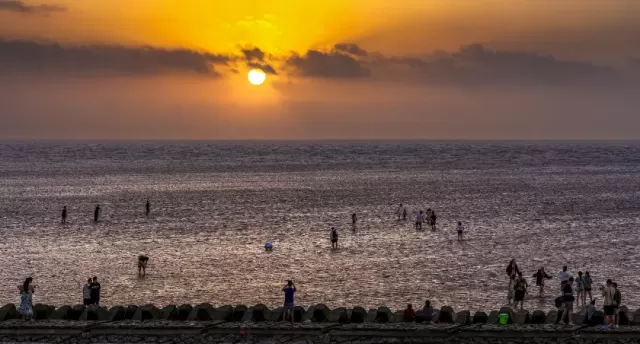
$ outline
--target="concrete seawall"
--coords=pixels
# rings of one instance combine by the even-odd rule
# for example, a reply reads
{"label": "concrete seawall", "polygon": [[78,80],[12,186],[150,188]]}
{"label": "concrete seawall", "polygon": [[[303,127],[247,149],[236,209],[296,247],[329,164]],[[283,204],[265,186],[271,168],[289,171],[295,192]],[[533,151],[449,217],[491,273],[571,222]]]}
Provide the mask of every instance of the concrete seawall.
{"label": "concrete seawall", "polygon": [[574,316],[575,326],[556,325],[558,311],[530,313],[526,311],[512,313],[512,325],[497,325],[498,312],[512,312],[509,308],[491,312],[477,312],[472,315],[468,311],[455,312],[449,307],[443,307],[437,324],[428,324],[403,321],[401,312],[392,312],[385,307],[367,311],[358,307],[352,309],[340,308],[332,310],[323,305],[312,306],[308,309],[296,308],[296,321],[294,325],[277,321],[282,318],[282,309],[270,309],[263,305],[249,306],[224,306],[215,308],[205,303],[193,307],[189,305],[169,306],[159,309],[151,305],[141,306],[114,307],[108,310],[100,307],[64,306],[58,308],[42,305],[35,306],[37,320],[28,322],[18,319],[14,304],[0,308],[0,343],[62,343],[66,344],[115,343],[178,343],[182,344],[201,343],[343,343],[354,344],[377,343],[468,343],[472,344],[513,343],[640,343],[640,312],[630,313],[624,309],[620,328],[615,330],[601,330],[602,313],[598,313],[592,323],[584,325],[580,314]]}

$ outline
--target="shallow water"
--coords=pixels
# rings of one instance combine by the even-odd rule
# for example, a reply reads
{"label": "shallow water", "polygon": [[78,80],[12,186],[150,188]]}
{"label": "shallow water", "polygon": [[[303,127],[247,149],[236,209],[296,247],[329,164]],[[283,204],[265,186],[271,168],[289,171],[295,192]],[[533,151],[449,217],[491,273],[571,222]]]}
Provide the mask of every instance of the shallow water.
{"label": "shallow water", "polygon": [[[282,285],[289,277],[298,284],[297,303],[374,307],[382,304],[401,309],[408,303],[419,305],[429,298],[438,306],[449,304],[458,309],[493,309],[505,304],[507,281],[504,270],[512,257],[529,276],[542,265],[553,275],[566,263],[572,272],[590,270],[597,284],[611,277],[620,284],[624,302],[633,309],[640,307],[640,254],[637,249],[640,238],[640,142],[566,143],[485,142],[189,143],[0,143],[0,303],[18,302],[17,286],[26,276],[34,276],[38,289],[33,301],[58,305],[81,302],[81,286],[88,276],[97,275],[103,287],[103,304],[184,303],[210,302],[215,305],[265,303],[273,307],[282,303]],[[406,203],[410,212],[431,207],[438,213],[438,231],[415,232],[412,221],[396,222],[394,213],[399,202]],[[551,309],[558,282],[551,280],[545,297],[539,297],[532,287],[527,308]],[[147,278],[137,278],[136,256],[145,252],[150,258]],[[332,225],[340,229],[340,249],[330,250],[329,229]],[[459,220],[467,227],[464,243],[456,242],[455,222]],[[93,207],[99,202],[103,209],[101,223],[92,224]],[[69,206],[69,223],[61,226],[59,216],[63,205]],[[356,232],[351,231],[350,213],[357,212],[360,220]],[[148,196],[153,204],[150,218],[144,218],[144,202]],[[267,240],[274,242],[274,252],[266,253],[262,247]]]}

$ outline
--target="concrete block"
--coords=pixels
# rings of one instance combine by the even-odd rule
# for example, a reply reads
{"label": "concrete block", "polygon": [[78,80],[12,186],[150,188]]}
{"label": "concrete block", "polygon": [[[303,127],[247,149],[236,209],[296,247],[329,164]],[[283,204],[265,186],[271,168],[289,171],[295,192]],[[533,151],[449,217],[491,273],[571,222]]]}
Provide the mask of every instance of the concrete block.
{"label": "concrete block", "polygon": [[628,307],[624,306],[621,306],[619,310],[619,325],[623,326],[627,326],[631,325],[632,321],[630,318],[630,313]]}
{"label": "concrete block", "polygon": [[182,321],[186,321],[194,308],[190,305],[188,304],[184,304],[177,307],[178,317],[178,319]]}
{"label": "concrete block", "polygon": [[229,322],[233,321],[233,307],[229,305],[225,305],[214,309],[212,320],[219,321],[225,321]]}
{"label": "concrete block", "polygon": [[109,321],[121,321],[125,320],[126,309],[124,307],[120,306],[116,306],[109,309],[110,317]]}
{"label": "concrete block", "polygon": [[325,305],[323,304],[319,304],[314,307],[314,310],[312,320],[314,322],[324,322],[328,321],[331,310]]}
{"label": "concrete block", "polygon": [[163,307],[161,311],[161,318],[162,320],[175,321],[179,321],[178,312],[176,305],[168,305],[164,307]]}
{"label": "concrete block", "polygon": [[269,317],[269,321],[275,322],[282,321],[284,320],[284,316],[285,316],[283,307],[278,307],[270,311]]}
{"label": "concrete block", "polygon": [[19,317],[16,307],[14,304],[7,304],[0,308],[0,321],[12,320],[13,319],[18,319]]}
{"label": "concrete block", "polygon": [[233,313],[232,320],[235,322],[243,321],[242,320],[244,316],[244,315],[248,308],[244,305],[238,305],[233,308]]}
{"label": "concrete block", "polygon": [[456,314],[452,308],[448,306],[445,306],[441,308],[439,317],[438,322],[441,323],[453,323],[456,319]]}
{"label": "concrete block", "polygon": [[514,323],[518,325],[523,325],[529,323],[529,312],[526,310],[517,310],[519,311],[515,312],[515,316]]}
{"label": "concrete block", "polygon": [[150,305],[145,305],[137,308],[132,318],[133,321],[149,321],[161,319],[162,313],[155,305],[149,304]]}
{"label": "concrete block", "polygon": [[534,324],[545,324],[547,315],[543,311],[539,310],[535,310],[531,316],[531,323]]}
{"label": "concrete block", "polygon": [[467,325],[471,323],[471,318],[470,311],[466,310],[465,311],[461,311],[456,314],[456,323],[462,325]]}
{"label": "concrete block", "polygon": [[394,315],[389,308],[385,306],[382,306],[377,309],[376,319],[375,321],[379,323],[388,323],[392,321]]}
{"label": "concrete block", "polygon": [[331,310],[331,311],[328,318],[328,322],[337,323],[341,323],[343,324],[348,322],[348,318],[347,309],[343,307],[341,307]]}
{"label": "concrete block", "polygon": [[305,314],[305,309],[301,306],[295,306],[293,312],[294,318],[294,322],[302,322],[304,314]]}
{"label": "concrete block", "polygon": [[242,318],[241,320],[242,322],[246,322],[253,321],[253,307],[249,307],[244,313]]}
{"label": "concrete block", "polygon": [[556,310],[552,310],[548,312],[546,317],[545,324],[555,324],[558,322],[559,314],[561,313]]}
{"label": "concrete block", "polygon": [[129,305],[125,307],[125,320],[132,320],[135,314],[138,309],[138,306],[136,305]]}
{"label": "concrete block", "polygon": [[50,319],[55,320],[78,320],[78,318],[74,319],[72,319],[72,307],[67,305],[58,308],[53,311],[50,317]]}
{"label": "concrete block", "polygon": [[79,305],[74,305],[71,310],[70,318],[73,320],[76,320],[80,318],[86,307],[86,306],[78,304]]}
{"label": "concrete block", "polygon": [[85,321],[109,321],[111,317],[111,313],[105,308],[97,305],[93,305],[86,307],[81,315],[78,320]]}
{"label": "concrete block", "polygon": [[187,320],[192,321],[209,321],[213,320],[215,310],[212,305],[207,303],[203,303],[194,307]]}
{"label": "concrete block", "polygon": [[473,323],[476,324],[484,324],[488,323],[488,315],[484,312],[483,312],[479,311],[481,312],[476,312],[473,317]]}
{"label": "concrete block", "polygon": [[377,309],[369,309],[368,313],[367,311],[366,322],[372,323],[376,321],[377,313]]}
{"label": "concrete block", "polygon": [[303,316],[302,320],[303,322],[308,321],[312,321],[313,319],[313,315],[315,310],[315,306],[310,306],[306,311]]}
{"label": "concrete block", "polygon": [[487,320],[487,324],[489,324],[493,325],[498,324],[499,320],[499,311],[491,311],[489,315]]}
{"label": "concrete block", "polygon": [[258,304],[253,307],[253,314],[252,321],[257,322],[267,321],[270,319],[271,313],[270,309],[265,305],[263,304]]}

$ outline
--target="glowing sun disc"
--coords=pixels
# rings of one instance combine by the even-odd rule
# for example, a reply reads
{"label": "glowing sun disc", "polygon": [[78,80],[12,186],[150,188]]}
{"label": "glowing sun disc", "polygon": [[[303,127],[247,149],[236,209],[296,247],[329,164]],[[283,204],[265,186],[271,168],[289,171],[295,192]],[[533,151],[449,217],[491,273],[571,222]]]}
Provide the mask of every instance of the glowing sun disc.
{"label": "glowing sun disc", "polygon": [[257,69],[252,69],[248,74],[248,79],[251,84],[256,85],[260,85],[264,83],[266,79],[266,75],[263,70]]}

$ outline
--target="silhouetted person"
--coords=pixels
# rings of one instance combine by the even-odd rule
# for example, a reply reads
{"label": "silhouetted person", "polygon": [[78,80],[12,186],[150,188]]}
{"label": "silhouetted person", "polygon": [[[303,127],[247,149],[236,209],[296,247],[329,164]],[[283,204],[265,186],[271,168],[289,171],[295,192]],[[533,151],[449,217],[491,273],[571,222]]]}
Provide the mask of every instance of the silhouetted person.
{"label": "silhouetted person", "polygon": [[149,258],[145,255],[139,255],[138,258],[138,271],[139,275],[146,276],[146,269]]}
{"label": "silhouetted person", "polygon": [[146,213],[145,211],[147,218],[150,214],[150,201],[147,199],[145,207]]}
{"label": "silhouetted person", "polygon": [[100,303],[100,295],[101,287],[96,276],[94,276],[90,285],[90,292],[91,304],[99,305]]}
{"label": "silhouetted person", "polygon": [[66,223],[67,215],[67,208],[65,205],[63,208],[61,218],[62,216],[62,223],[64,224]]}
{"label": "silhouetted person", "polygon": [[94,213],[94,222],[98,223],[100,213],[101,211],[100,205],[96,205]]}
{"label": "silhouetted person", "polygon": [[356,229],[357,223],[357,217],[356,213],[353,213],[352,216],[352,228],[355,232]]}
{"label": "silhouetted person", "polygon": [[331,238],[332,248],[338,248],[338,235],[337,228],[336,230],[333,226],[331,229]]}

